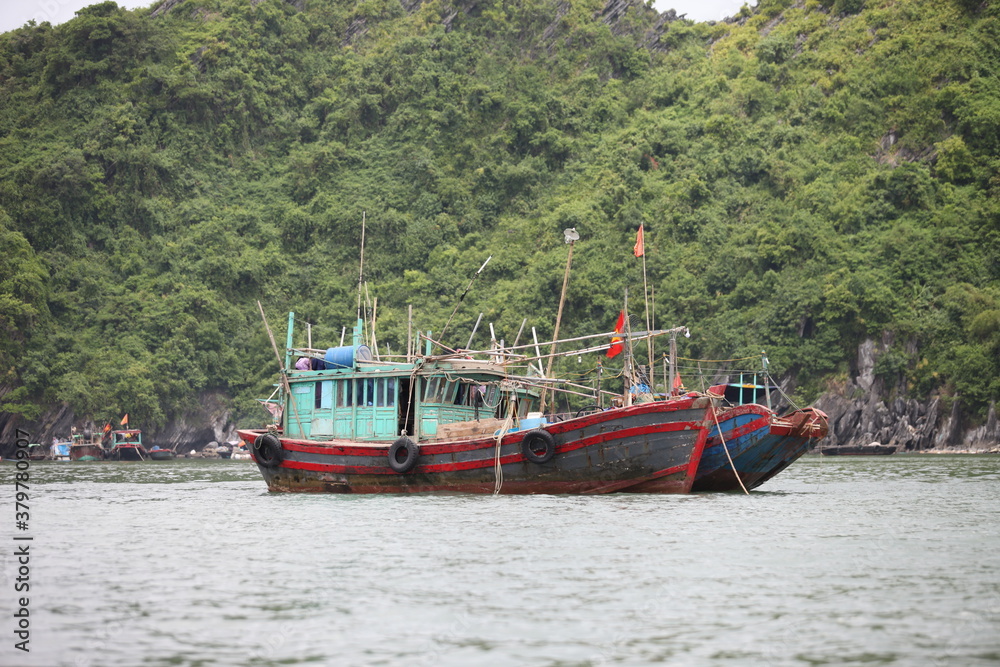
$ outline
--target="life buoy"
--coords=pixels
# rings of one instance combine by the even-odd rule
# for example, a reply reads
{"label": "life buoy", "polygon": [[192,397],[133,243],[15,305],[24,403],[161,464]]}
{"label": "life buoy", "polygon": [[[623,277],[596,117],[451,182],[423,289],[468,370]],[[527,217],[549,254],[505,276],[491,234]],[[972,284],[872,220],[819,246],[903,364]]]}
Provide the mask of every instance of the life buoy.
{"label": "life buoy", "polygon": [[410,438],[403,436],[396,440],[390,447],[388,453],[388,458],[389,466],[397,473],[405,473],[409,471],[416,465],[419,455],[419,448]]}
{"label": "life buoy", "polygon": [[253,444],[254,455],[258,463],[265,467],[272,468],[278,467],[284,459],[284,453],[279,438],[275,435],[271,433],[265,433],[257,438]]}
{"label": "life buoy", "polygon": [[527,433],[522,441],[522,452],[526,459],[537,464],[542,464],[546,463],[552,459],[555,453],[555,444],[554,437],[547,431],[543,429],[533,429]]}

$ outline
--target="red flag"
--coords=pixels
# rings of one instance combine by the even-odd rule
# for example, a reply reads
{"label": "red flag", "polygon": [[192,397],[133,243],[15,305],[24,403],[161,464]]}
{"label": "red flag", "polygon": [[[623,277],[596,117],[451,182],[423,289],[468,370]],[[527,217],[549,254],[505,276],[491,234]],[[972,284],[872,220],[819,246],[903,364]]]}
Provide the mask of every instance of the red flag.
{"label": "red flag", "polygon": [[128,414],[126,413],[120,423],[120,425],[127,426],[128,424]]}
{"label": "red flag", "polygon": [[680,391],[683,387],[683,382],[679,373],[675,375],[673,383],[673,388],[672,395],[679,395]]}
{"label": "red flag", "polygon": [[637,257],[642,257],[644,254],[644,229],[641,223],[637,235],[637,239],[634,248],[634,255]]}
{"label": "red flag", "polygon": [[109,422],[104,426],[103,433],[106,434],[111,431],[111,426]]}
{"label": "red flag", "polygon": [[[607,352],[606,356],[611,359],[623,351],[623,340],[621,336],[616,336],[611,339],[611,345]],[[621,311],[618,317],[614,332],[619,335],[624,329],[625,314],[624,311]]]}

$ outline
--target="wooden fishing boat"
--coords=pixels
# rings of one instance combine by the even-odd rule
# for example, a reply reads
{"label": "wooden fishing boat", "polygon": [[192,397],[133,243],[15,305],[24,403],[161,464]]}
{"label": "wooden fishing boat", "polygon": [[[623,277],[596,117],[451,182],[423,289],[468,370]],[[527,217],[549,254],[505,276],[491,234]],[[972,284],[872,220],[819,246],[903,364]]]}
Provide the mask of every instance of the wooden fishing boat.
{"label": "wooden fishing boat", "polygon": [[51,456],[50,451],[51,451],[49,446],[38,443],[30,443],[28,446],[28,459],[34,461],[40,461],[49,459]]}
{"label": "wooden fishing boat", "polygon": [[733,491],[741,488],[750,489],[758,487],[794,463],[828,433],[828,420],[826,414],[815,408],[798,409],[779,416],[769,408],[771,394],[779,392],[781,388],[755,376],[748,381],[742,376],[738,382],[714,386],[708,390],[711,394],[722,395],[724,408],[718,412],[718,423],[710,432],[707,444],[694,486],[695,491]]}
{"label": "wooden fishing boat", "polygon": [[496,359],[480,360],[462,354],[426,355],[403,362],[374,361],[369,348],[360,344],[361,321],[355,328],[353,346],[326,349],[321,369],[305,363],[292,368],[292,338],[294,314],[290,314],[283,372],[285,387],[281,422],[268,429],[240,430],[239,435],[247,444],[270,491],[295,492],[380,493],[445,492],[521,494],[544,493],[606,493],[655,480],[659,492],[686,493],[691,489],[717,399],[697,395],[611,408],[556,422],[532,414],[539,399],[539,385],[511,376]]}
{"label": "wooden fishing boat", "polygon": [[[735,491],[742,487],[748,490],[759,487],[800,458],[820,439],[828,433],[828,422],[826,414],[816,408],[807,408],[779,416],[762,405],[746,405],[720,410],[719,425],[711,432],[693,490],[698,491]],[[739,476],[737,480],[734,467]]]}
{"label": "wooden fishing boat", "polygon": [[89,431],[82,434],[74,433],[72,437],[72,442],[69,452],[69,458],[73,461],[87,461],[102,460],[106,458],[107,452],[102,446],[99,437],[96,437]]}
{"label": "wooden fishing boat", "polygon": [[176,458],[176,453],[174,449],[168,448],[162,448],[157,445],[155,445],[147,451],[150,459],[155,461],[172,460]]}
{"label": "wooden fishing boat", "polygon": [[[769,402],[770,391],[777,391],[779,387],[744,381],[742,377],[739,382],[712,386],[707,394],[723,399],[723,406],[715,411],[692,488],[692,492],[749,490],[758,487],[782,471],[801,457],[828,432],[828,419],[823,412],[813,408],[798,410],[779,416],[769,408],[756,402],[761,399]],[[624,489],[628,492],[660,492],[655,481]]]}
{"label": "wooden fishing boat", "polygon": [[128,429],[112,431],[112,446],[108,456],[109,459],[117,461],[146,461],[150,456],[141,441],[141,431],[138,429]]}
{"label": "wooden fishing boat", "polygon": [[837,446],[821,448],[820,453],[824,456],[861,456],[884,455],[893,455],[896,451],[896,447],[891,445],[883,445],[879,443],[875,443],[867,445],[847,446]]}
{"label": "wooden fishing boat", "polygon": [[70,461],[70,449],[72,442],[70,441],[63,441],[61,442],[53,442],[50,448],[47,460],[60,461]]}

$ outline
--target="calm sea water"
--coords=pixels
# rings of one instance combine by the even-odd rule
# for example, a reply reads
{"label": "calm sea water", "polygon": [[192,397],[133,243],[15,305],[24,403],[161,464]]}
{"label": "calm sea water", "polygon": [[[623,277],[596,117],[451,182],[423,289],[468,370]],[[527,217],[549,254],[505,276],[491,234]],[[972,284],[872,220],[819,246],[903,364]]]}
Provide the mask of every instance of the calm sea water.
{"label": "calm sea water", "polygon": [[253,464],[246,461],[181,461],[157,463],[33,463],[31,469],[30,654],[14,650],[14,527],[13,466],[4,465],[2,591],[0,664],[57,666],[208,665],[850,665],[971,665],[1000,663],[1000,456],[894,456],[867,458],[805,458],[748,497],[741,494],[500,497],[460,496],[316,496],[268,494]]}

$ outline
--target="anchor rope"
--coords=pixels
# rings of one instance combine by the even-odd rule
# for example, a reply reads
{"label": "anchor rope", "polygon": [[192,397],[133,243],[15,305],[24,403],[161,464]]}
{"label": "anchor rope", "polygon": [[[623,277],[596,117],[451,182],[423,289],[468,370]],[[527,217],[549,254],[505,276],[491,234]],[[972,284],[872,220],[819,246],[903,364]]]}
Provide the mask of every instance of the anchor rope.
{"label": "anchor rope", "polygon": [[718,413],[714,406],[712,406],[713,415],[722,446],[728,460],[736,478],[745,494],[749,496],[749,493],[742,481],[739,474],[736,469],[723,436],[721,426],[718,419]]}

